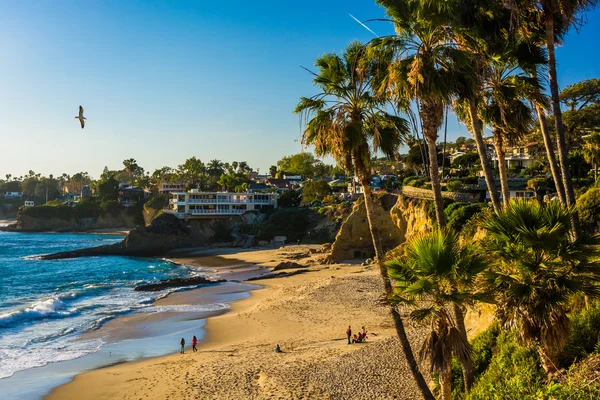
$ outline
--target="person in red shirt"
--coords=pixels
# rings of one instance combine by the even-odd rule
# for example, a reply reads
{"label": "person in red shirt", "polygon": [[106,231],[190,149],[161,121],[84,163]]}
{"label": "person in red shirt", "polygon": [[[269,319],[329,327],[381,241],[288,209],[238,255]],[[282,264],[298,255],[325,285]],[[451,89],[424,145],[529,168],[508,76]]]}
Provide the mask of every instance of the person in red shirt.
{"label": "person in red shirt", "polygon": [[194,352],[197,352],[196,346],[197,344],[197,340],[196,336],[193,336],[192,343],[192,348]]}
{"label": "person in red shirt", "polygon": [[352,337],[352,333],[351,326],[349,326],[346,332],[348,341],[348,344],[352,344],[352,340],[351,342]]}

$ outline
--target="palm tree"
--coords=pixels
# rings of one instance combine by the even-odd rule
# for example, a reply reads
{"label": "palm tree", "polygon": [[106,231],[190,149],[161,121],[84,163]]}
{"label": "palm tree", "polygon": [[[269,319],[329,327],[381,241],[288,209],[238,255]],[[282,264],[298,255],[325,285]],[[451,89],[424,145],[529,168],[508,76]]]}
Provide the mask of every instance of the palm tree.
{"label": "palm tree", "polygon": [[[430,319],[432,329],[421,349],[421,357],[426,356],[432,369],[439,373],[443,399],[450,398],[451,386],[450,377],[452,355],[458,358],[463,368],[465,390],[469,390],[473,382],[473,369],[464,320],[463,306],[473,305],[475,300],[485,297],[473,291],[475,279],[486,267],[483,259],[470,244],[462,244],[457,233],[451,229],[445,228],[413,236],[406,245],[404,255],[387,263],[391,271],[389,275],[395,279],[397,299],[413,305],[412,317],[419,320]],[[454,313],[454,321],[449,314]]]}
{"label": "palm tree", "polygon": [[[552,110],[554,115],[557,140],[557,146],[563,183],[565,191],[565,198],[567,206],[574,207],[576,202],[571,175],[569,170],[568,153],[566,142],[565,128],[563,123],[560,102],[555,52],[556,40],[561,40],[566,34],[570,26],[581,26],[583,22],[582,14],[597,4],[597,0],[519,0],[509,3],[513,13],[521,17],[521,22],[519,28],[531,29],[532,15],[537,15],[542,21],[536,21],[538,26],[542,24],[548,56],[548,71]],[[576,213],[574,213],[572,222],[574,238],[579,238],[579,221]]]}
{"label": "palm tree", "polygon": [[[317,156],[331,155],[348,171],[354,171],[363,187],[366,212],[376,257],[387,295],[392,295],[392,287],[383,258],[383,250],[378,230],[374,222],[374,213],[370,185],[372,152],[379,151],[390,157],[395,157],[399,147],[408,134],[408,124],[404,119],[387,113],[387,100],[376,95],[374,89],[387,71],[392,55],[390,51],[369,49],[357,42],[349,44],[341,56],[336,54],[326,54],[318,58],[315,64],[318,70],[314,75],[313,84],[319,89],[319,93],[309,98],[303,96],[294,110],[305,124],[302,140],[305,145],[313,145]],[[391,310],[396,330],[412,373],[425,399],[434,399],[419,369],[406,334],[402,319],[397,308],[391,304]]]}
{"label": "palm tree", "polygon": [[445,21],[446,15],[440,15],[438,22],[435,8],[419,2],[408,0],[378,0],[379,4],[383,5],[394,24],[397,35],[375,40],[373,44],[395,50],[396,58],[390,67],[390,72],[385,89],[398,104],[405,104],[407,100],[414,101],[420,118],[423,135],[427,141],[430,169],[430,174],[436,211],[436,220],[440,228],[446,225],[441,192],[436,142],[438,138],[438,131],[442,124],[444,116],[444,107],[450,104],[455,96],[468,96],[475,83],[470,80],[474,72],[472,63],[467,53],[457,48],[451,30],[440,22]]}
{"label": "palm tree", "polygon": [[523,81],[528,79],[515,73],[516,68],[505,64],[496,66],[492,65],[484,87],[483,100],[481,110],[481,117],[492,129],[498,164],[498,168],[504,206],[510,202],[510,192],[508,184],[508,172],[505,157],[505,144],[512,146],[519,142],[530,128],[533,122],[531,111],[525,102],[523,86]]}
{"label": "palm tree", "polygon": [[210,160],[207,166],[207,171],[211,176],[216,177],[220,177],[220,176],[224,171],[224,165],[221,161],[217,159],[212,159],[214,160]]}
{"label": "palm tree", "polygon": [[600,163],[600,133],[594,132],[588,136],[584,138],[585,142],[583,146],[582,152],[586,162],[592,164],[594,168],[594,177],[596,182],[598,178],[598,167]]}
{"label": "palm tree", "polygon": [[518,199],[511,202],[500,214],[487,216],[482,225],[488,231],[485,246],[494,268],[486,273],[486,280],[496,295],[497,312],[500,320],[505,326],[516,329],[518,336],[523,342],[535,344],[540,355],[542,366],[550,377],[558,371],[557,354],[563,347],[568,336],[569,324],[567,309],[571,296],[581,294],[597,297],[600,293],[597,283],[600,279],[600,264],[595,258],[594,246],[584,244],[580,241],[570,242],[570,223],[573,211],[557,202],[551,202],[544,207],[537,202]]}

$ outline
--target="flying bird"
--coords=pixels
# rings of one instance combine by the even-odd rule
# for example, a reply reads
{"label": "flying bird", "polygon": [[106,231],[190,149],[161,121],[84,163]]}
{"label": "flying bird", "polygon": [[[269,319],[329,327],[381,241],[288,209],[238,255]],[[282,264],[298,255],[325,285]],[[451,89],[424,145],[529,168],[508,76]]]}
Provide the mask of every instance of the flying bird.
{"label": "flying bird", "polygon": [[79,105],[79,115],[74,117],[74,118],[79,119],[81,126],[82,130],[84,128],[85,124],[85,119],[87,119],[83,116],[84,110],[81,105],[80,107]]}

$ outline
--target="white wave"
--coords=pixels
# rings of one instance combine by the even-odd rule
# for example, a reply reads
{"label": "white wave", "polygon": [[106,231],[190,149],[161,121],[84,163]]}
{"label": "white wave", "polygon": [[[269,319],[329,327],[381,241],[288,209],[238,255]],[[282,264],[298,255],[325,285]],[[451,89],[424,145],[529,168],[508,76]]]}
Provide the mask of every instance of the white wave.
{"label": "white wave", "polygon": [[39,319],[49,317],[65,317],[70,315],[73,313],[68,311],[63,311],[67,305],[58,297],[53,297],[33,303],[31,306],[23,309],[10,312],[0,315],[0,327],[4,327],[18,321]]}

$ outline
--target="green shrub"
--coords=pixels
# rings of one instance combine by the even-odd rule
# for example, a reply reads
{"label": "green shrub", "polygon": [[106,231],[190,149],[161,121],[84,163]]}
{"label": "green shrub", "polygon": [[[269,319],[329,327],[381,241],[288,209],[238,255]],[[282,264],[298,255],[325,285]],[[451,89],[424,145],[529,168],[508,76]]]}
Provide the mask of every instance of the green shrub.
{"label": "green shrub", "polygon": [[290,208],[299,207],[301,200],[301,196],[299,192],[295,190],[287,190],[278,196],[278,206],[281,208]]}
{"label": "green shrub", "polygon": [[521,347],[515,340],[513,333],[509,332],[504,332],[497,337],[497,344],[488,367],[475,383],[466,398],[471,400],[508,399],[537,399],[537,392],[544,387],[546,376],[540,365],[538,353],[534,348]]}
{"label": "green shrub", "polygon": [[460,231],[467,222],[475,215],[482,211],[486,207],[485,204],[479,203],[469,203],[463,206],[455,208],[451,213],[447,213],[447,227]]}
{"label": "green shrub", "polygon": [[304,184],[302,195],[302,204],[310,205],[316,202],[321,202],[326,196],[331,194],[332,190],[330,186],[327,182],[323,181],[309,181]]}
{"label": "green shrub", "polygon": [[446,185],[448,191],[453,192],[462,192],[465,190],[465,186],[462,181],[456,180],[450,180]]}
{"label": "green shrub", "polygon": [[576,205],[581,223],[591,229],[597,230],[598,216],[600,213],[600,188],[591,188],[577,199]]}
{"label": "green shrub", "polygon": [[114,201],[108,200],[110,201],[105,201],[101,203],[101,208],[103,212],[111,215],[114,217],[118,216],[125,207],[118,202],[113,200]]}
{"label": "green shrub", "polygon": [[589,307],[573,313],[569,316],[571,321],[571,329],[568,341],[561,354],[559,360],[561,367],[568,367],[576,360],[580,360],[593,353],[600,340],[600,301],[593,301]]}
{"label": "green shrub", "polygon": [[418,178],[417,176],[408,176],[403,179],[402,184],[405,185],[411,186],[409,182],[410,182]]}
{"label": "green shrub", "polygon": [[[500,333],[500,326],[496,323],[474,338],[471,342],[472,350],[473,372],[475,379],[485,372],[492,360],[494,348],[496,347],[497,339]],[[452,368],[453,398],[459,398],[464,396],[464,385],[461,364],[454,358]]]}

